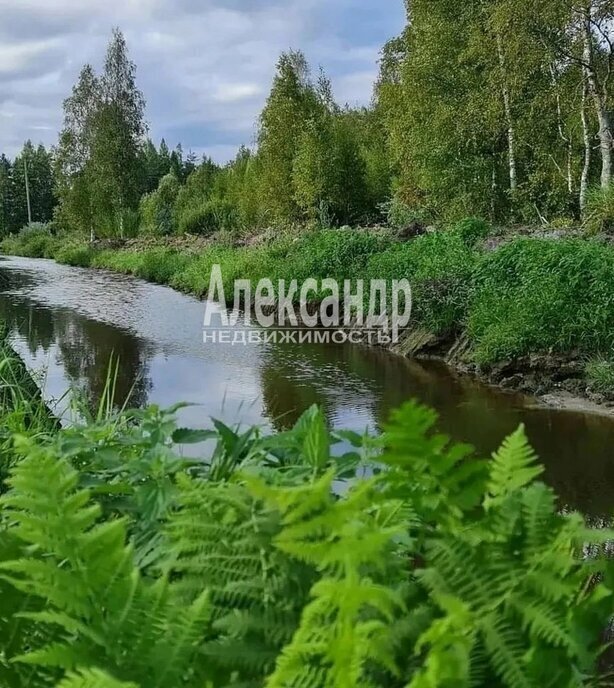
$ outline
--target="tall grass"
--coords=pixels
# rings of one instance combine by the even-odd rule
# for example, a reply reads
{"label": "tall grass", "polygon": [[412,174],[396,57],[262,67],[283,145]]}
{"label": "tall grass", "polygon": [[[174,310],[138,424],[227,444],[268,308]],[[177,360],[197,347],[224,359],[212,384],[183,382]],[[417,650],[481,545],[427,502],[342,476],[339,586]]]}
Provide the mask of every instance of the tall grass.
{"label": "tall grass", "polygon": [[574,352],[589,354],[612,351],[614,346],[614,249],[596,242],[583,240],[549,241],[545,240],[517,239],[480,260],[474,279],[468,311],[468,328],[479,360],[486,362],[537,352]]}

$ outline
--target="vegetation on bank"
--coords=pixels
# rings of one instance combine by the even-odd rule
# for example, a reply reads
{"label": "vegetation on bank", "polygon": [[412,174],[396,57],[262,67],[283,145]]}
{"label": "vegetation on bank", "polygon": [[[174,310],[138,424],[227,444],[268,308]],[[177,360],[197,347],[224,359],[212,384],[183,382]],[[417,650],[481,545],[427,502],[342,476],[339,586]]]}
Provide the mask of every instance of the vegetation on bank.
{"label": "vegetation on bank", "polygon": [[[553,491],[538,480],[542,470],[520,428],[488,462],[434,432],[435,413],[411,402],[395,413],[381,438],[329,430],[320,410],[309,409],[291,431],[269,436],[254,428],[237,431],[216,421],[209,432],[176,427],[172,410],[100,411],[85,421],[60,430],[31,426],[17,404],[0,408],[2,428],[8,428],[0,458],[6,479],[0,485],[1,684],[10,688],[151,688],[255,686],[458,688],[576,688],[607,683],[607,633],[614,601],[614,564],[605,547],[610,531],[590,529],[579,514],[561,513]],[[183,445],[204,442],[199,460],[182,458]]]}
{"label": "vegetation on bank", "polygon": [[0,243],[3,253],[52,258],[71,265],[111,269],[170,286],[203,297],[207,293],[212,265],[221,265],[227,300],[234,298],[234,279],[250,279],[254,283],[265,277],[273,280],[338,279],[409,279],[413,290],[413,323],[446,338],[466,332],[471,343],[471,354],[476,362],[487,365],[533,353],[564,354],[586,358],[588,378],[596,392],[606,393],[614,389],[607,374],[614,355],[614,246],[596,239],[499,238],[500,246],[488,251],[482,241],[490,230],[481,220],[467,219],[453,226],[401,242],[392,232],[346,229],[275,233],[254,245],[243,246],[219,240],[191,249],[179,249],[163,241],[116,248],[53,236],[44,231],[27,231]]}

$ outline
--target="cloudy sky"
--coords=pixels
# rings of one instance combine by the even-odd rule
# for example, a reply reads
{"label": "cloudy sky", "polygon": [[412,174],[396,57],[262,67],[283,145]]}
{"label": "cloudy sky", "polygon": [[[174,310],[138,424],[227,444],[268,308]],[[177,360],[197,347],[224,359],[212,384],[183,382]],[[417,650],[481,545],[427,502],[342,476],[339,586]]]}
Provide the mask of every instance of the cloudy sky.
{"label": "cloudy sky", "polygon": [[151,136],[157,141],[163,136],[171,146],[181,141],[186,151],[206,152],[221,162],[232,157],[240,143],[250,144],[254,137],[254,122],[266,97],[279,53],[287,48],[303,49],[314,68],[321,64],[332,79],[337,101],[363,105],[369,101],[377,67],[378,53],[383,43],[403,28],[403,0],[0,0],[0,151],[13,156],[27,138],[47,144],[54,144],[62,117],[61,106],[84,63],[89,62],[99,69],[112,26],[119,26],[126,35],[133,60],[138,64],[138,83],[146,95]]}

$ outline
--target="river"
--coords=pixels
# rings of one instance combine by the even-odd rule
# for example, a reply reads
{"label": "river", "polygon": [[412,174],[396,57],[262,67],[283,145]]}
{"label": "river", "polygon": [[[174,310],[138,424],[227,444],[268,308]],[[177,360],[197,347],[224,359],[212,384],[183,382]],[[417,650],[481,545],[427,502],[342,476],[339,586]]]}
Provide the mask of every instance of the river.
{"label": "river", "polygon": [[578,509],[597,519],[609,519],[614,507],[614,420],[606,417],[553,409],[529,408],[526,397],[489,388],[476,381],[456,375],[441,363],[411,361],[381,350],[355,345],[270,343],[235,345],[203,343],[204,303],[189,296],[127,276],[59,265],[51,261],[11,257],[0,260],[0,319],[8,324],[11,344],[40,379],[45,397],[64,414],[68,388],[79,389],[95,402],[104,388],[111,356],[118,357],[119,373],[116,398],[122,402],[129,394],[131,407],[153,403],[167,407],[181,400],[194,405],[180,411],[180,423],[192,427],[207,427],[214,416],[229,424],[256,424],[275,429],[289,428],[306,408],[317,402],[323,409],[332,426],[360,431],[379,429],[393,408],[414,397],[438,410],[441,429],[455,438],[472,443],[482,454],[489,454],[522,422],[546,467],[545,479],[557,490],[563,506]]}

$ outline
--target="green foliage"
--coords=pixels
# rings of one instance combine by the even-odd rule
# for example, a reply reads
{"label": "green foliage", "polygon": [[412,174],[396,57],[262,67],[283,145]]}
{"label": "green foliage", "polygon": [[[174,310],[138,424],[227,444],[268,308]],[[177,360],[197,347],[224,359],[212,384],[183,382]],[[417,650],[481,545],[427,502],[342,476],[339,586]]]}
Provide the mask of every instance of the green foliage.
{"label": "green foliage", "polygon": [[234,214],[234,208],[230,202],[219,198],[213,198],[198,207],[187,209],[182,215],[179,222],[179,232],[183,234],[196,234],[208,236],[220,230],[229,229],[233,229],[237,223]]}
{"label": "green foliage", "polygon": [[[291,431],[267,437],[254,429],[236,431],[215,420],[208,432],[176,428],[172,412],[153,408],[107,417],[101,413],[84,425],[59,430],[52,436],[29,432],[24,426],[14,438],[10,489],[0,500],[0,585],[4,607],[0,628],[6,660],[0,666],[3,684],[85,688],[225,686],[451,687],[588,686],[598,670],[602,634],[611,614],[613,565],[594,548],[591,558],[580,556],[587,543],[604,543],[610,532],[589,530],[579,515],[559,513],[553,492],[537,480],[542,471],[520,428],[487,463],[475,457],[470,449],[434,432],[436,414],[412,402],[396,412],[380,439],[330,432],[320,411],[311,408]],[[197,462],[179,457],[176,445],[212,441]],[[334,447],[342,439],[355,445],[344,455]],[[376,471],[364,478],[365,460]]]}
{"label": "green foliage", "polygon": [[487,238],[490,233],[491,229],[489,225],[485,220],[478,218],[465,218],[453,226],[451,230],[454,233],[458,234],[464,242],[470,246],[474,246],[483,239]]}
{"label": "green foliage", "polygon": [[14,254],[37,258],[50,258],[54,243],[54,238],[51,232],[49,225],[41,223],[32,223],[21,228],[18,234],[5,238],[2,243],[4,252],[8,254]]}
{"label": "green foliage", "polygon": [[427,234],[409,242],[393,244],[385,251],[374,256],[369,262],[367,276],[371,279],[408,279],[412,288],[412,316],[414,320],[438,333],[449,333],[459,328],[466,318],[468,306],[468,296],[471,290],[474,270],[480,256],[468,246],[460,233],[450,231]]}
{"label": "green foliage", "polygon": [[602,357],[597,357],[588,361],[586,365],[586,376],[591,388],[598,392],[610,395],[614,392],[614,363]]}
{"label": "green foliage", "polygon": [[79,267],[89,267],[92,263],[95,253],[94,249],[87,245],[67,243],[59,246],[54,250],[53,255],[54,259],[61,263]]}
{"label": "green foliage", "polygon": [[590,234],[607,233],[614,231],[614,185],[610,185],[607,189],[591,189],[587,196],[584,225]]}
{"label": "green foliage", "polygon": [[594,242],[579,240],[564,240],[558,241],[518,239],[487,255],[480,261],[469,308],[468,330],[476,345],[479,360],[487,362],[537,351],[552,350],[561,352],[577,350],[588,354],[611,351],[614,344],[614,311],[612,307],[612,291],[614,287],[614,252],[608,247]]}
{"label": "green foliage", "polygon": [[56,688],[139,688],[133,683],[128,683],[117,681],[107,674],[97,669],[86,669],[74,674],[67,676]]}
{"label": "green foliage", "polygon": [[417,210],[410,207],[403,202],[396,194],[391,200],[383,204],[381,208],[385,216],[387,225],[396,230],[403,230],[415,222],[422,224],[424,221],[424,214]]}
{"label": "green foliage", "polygon": [[170,249],[165,249],[154,249],[142,253],[138,262],[130,272],[146,280],[163,284],[167,284],[173,279],[174,275],[182,271],[190,261],[189,257]]}
{"label": "green foliage", "polygon": [[146,233],[165,235],[173,233],[175,226],[174,209],[180,187],[179,180],[171,173],[162,178],[156,190],[142,197],[140,205],[141,225],[142,231]]}

